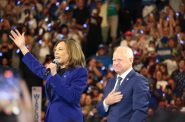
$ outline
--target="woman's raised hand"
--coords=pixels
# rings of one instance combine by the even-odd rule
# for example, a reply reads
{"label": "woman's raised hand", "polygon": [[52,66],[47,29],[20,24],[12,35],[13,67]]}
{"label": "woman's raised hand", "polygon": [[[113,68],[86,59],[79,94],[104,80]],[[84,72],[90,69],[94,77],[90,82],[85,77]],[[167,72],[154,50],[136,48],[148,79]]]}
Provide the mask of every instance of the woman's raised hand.
{"label": "woman's raised hand", "polygon": [[20,49],[24,56],[28,51],[29,53],[29,51],[26,47],[25,42],[24,31],[21,35],[20,33],[16,28],[15,30],[11,30],[10,34],[11,33],[9,36]]}
{"label": "woman's raised hand", "polygon": [[24,47],[25,47],[25,42],[24,31],[21,35],[20,33],[16,28],[15,30],[11,30],[10,34],[11,33],[9,36],[20,49]]}

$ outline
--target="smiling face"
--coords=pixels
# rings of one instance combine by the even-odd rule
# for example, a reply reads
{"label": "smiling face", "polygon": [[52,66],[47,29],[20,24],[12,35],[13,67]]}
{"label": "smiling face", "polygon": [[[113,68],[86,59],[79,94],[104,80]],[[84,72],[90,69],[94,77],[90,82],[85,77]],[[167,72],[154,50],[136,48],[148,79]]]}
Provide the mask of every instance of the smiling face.
{"label": "smiling face", "polygon": [[133,59],[133,54],[131,49],[126,47],[118,47],[115,51],[113,55],[113,67],[116,73],[118,73],[120,75],[122,74],[130,68],[132,67]]}
{"label": "smiling face", "polygon": [[54,50],[54,55],[56,60],[57,59],[58,62],[61,67],[61,68],[65,68],[69,61],[68,62],[69,56],[67,51],[67,47],[64,41],[60,41],[62,42],[58,43]]}

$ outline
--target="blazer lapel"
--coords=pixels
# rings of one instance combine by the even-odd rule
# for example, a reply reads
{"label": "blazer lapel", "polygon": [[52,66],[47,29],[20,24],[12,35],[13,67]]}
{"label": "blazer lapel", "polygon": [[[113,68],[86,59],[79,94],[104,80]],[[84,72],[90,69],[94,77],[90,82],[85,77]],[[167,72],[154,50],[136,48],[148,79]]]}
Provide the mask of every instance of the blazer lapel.
{"label": "blazer lapel", "polygon": [[114,76],[110,85],[110,91],[112,91],[115,85],[116,81],[116,75],[115,78]]}
{"label": "blazer lapel", "polygon": [[133,71],[132,69],[127,76],[125,78],[121,84],[120,89],[121,90],[125,87],[126,87],[129,81],[135,73],[134,69]]}

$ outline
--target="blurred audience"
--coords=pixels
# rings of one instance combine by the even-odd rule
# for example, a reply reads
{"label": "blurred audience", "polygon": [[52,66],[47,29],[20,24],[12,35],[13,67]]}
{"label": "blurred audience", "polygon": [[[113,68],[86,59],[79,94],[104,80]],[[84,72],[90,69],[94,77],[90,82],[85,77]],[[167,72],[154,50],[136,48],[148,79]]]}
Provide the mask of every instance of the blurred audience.
{"label": "blurred audience", "polygon": [[[159,116],[160,117],[159,110],[165,111],[163,115],[169,118],[173,116],[166,116],[166,109],[177,112],[185,113],[185,28],[185,1],[181,0],[176,1],[170,0],[98,0],[40,0],[0,0],[0,64],[8,68],[12,67],[20,71],[22,76],[25,81],[24,85],[28,86],[29,92],[30,94],[32,86],[39,86],[43,87],[44,82],[30,72],[20,59],[22,56],[19,49],[11,42],[10,42],[8,37],[10,30],[17,28],[20,32],[25,32],[27,48],[45,65],[49,62],[53,60],[52,54],[53,46],[56,42],[58,40],[65,38],[72,38],[80,43],[87,59],[87,68],[89,77],[87,87],[82,96],[81,101],[82,109],[83,107],[84,119],[88,122],[105,122],[106,119],[99,116],[96,111],[96,103],[100,100],[103,95],[103,89],[106,85],[107,81],[115,75],[111,65],[112,61],[112,53],[115,47],[120,45],[129,46],[133,50],[135,57],[133,66],[135,70],[141,73],[147,78],[150,85],[150,91],[151,95],[150,102],[150,107],[148,110],[148,120],[156,120],[160,122],[160,119],[153,119]],[[44,120],[44,115],[47,105],[47,101],[43,90],[42,113],[42,120]],[[124,25],[127,19],[129,21],[129,25]],[[0,111],[2,118],[6,115]],[[170,115],[176,115],[176,113],[170,113]],[[177,121],[172,119],[169,121]]]}

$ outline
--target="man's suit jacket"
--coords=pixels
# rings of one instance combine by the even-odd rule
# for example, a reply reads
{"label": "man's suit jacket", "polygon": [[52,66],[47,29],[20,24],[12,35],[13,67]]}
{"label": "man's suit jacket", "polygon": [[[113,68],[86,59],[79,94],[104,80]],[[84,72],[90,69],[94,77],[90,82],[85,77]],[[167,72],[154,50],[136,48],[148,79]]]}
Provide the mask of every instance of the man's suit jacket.
{"label": "man's suit jacket", "polygon": [[[43,79],[46,80],[46,87],[45,85],[46,90],[46,94],[49,100],[48,108],[47,109],[45,122],[83,122],[83,116],[82,111],[80,105],[80,98],[82,93],[86,86],[87,78],[87,72],[85,68],[81,67],[77,67],[66,70],[64,74],[60,76],[61,75],[57,74],[53,76],[50,75],[52,74],[46,75],[46,69],[43,65],[39,63],[37,59],[34,58],[31,54],[32,53],[28,53],[23,57],[23,61],[29,68],[31,70],[37,75]],[[32,81],[35,82],[37,81]]]}
{"label": "man's suit jacket", "polygon": [[149,102],[149,98],[150,96],[148,84],[145,78],[141,75],[133,70],[125,77],[120,87],[120,90],[123,95],[123,99],[118,103],[109,106],[109,107],[107,112],[105,112],[103,104],[103,102],[106,97],[113,89],[116,82],[116,78],[115,77],[109,80],[104,90],[104,95],[102,101],[98,104],[97,109],[98,109],[98,113],[103,116],[107,116],[108,122],[143,122],[145,119],[147,115],[147,110]]}

